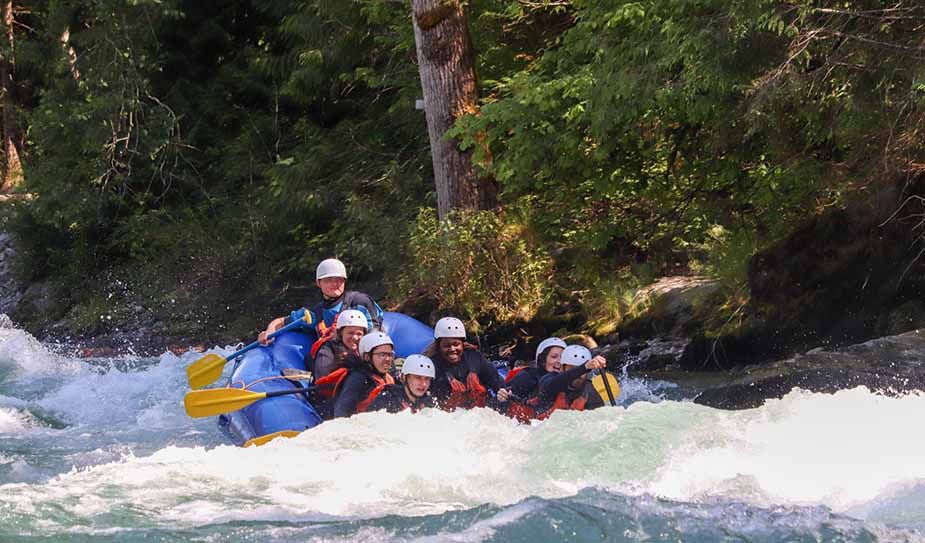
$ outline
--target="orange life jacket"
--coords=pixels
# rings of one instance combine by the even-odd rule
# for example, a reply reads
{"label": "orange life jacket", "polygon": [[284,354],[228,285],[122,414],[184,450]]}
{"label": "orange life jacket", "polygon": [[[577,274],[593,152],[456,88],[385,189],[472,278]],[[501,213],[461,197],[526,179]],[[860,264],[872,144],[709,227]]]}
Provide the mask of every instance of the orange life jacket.
{"label": "orange life jacket", "polygon": [[553,404],[550,408],[536,415],[536,420],[545,420],[556,410],[569,410],[584,411],[588,399],[585,392],[569,403],[565,392],[562,392],[557,395]]}
{"label": "orange life jacket", "polygon": [[[314,384],[318,388],[316,393],[325,398],[331,398],[336,397],[341,384],[349,372],[348,368],[343,367],[336,370],[330,374],[317,380]],[[384,387],[395,383],[394,378],[389,374],[382,376],[371,374],[369,376],[375,381],[376,385],[365,399],[360,401],[357,405],[357,413],[364,412],[372,402],[384,388]]]}
{"label": "orange life jacket", "polygon": [[583,411],[587,402],[587,396],[583,394],[576,398],[576,399],[569,403],[565,391],[557,395],[554,405],[553,404],[554,409],[572,410]]}
{"label": "orange life jacket", "polygon": [[360,401],[357,405],[357,412],[360,413],[365,412],[366,410],[384,388],[384,387],[395,383],[394,379],[388,372],[384,377],[377,375],[370,375],[376,383],[376,385],[365,400]]}
{"label": "orange life jacket", "polygon": [[314,384],[317,388],[315,394],[328,399],[335,397],[341,383],[348,373],[350,371],[345,367],[341,367],[319,379],[315,380]]}

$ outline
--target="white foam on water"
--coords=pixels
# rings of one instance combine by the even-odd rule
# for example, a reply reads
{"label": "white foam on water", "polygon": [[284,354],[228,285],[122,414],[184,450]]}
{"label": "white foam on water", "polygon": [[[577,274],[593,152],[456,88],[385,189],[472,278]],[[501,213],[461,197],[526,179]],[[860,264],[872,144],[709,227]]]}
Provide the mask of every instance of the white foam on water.
{"label": "white foam on water", "polygon": [[[620,384],[619,396],[615,399],[617,404],[624,405],[639,401],[658,403],[662,401],[664,391],[668,389],[677,388],[676,384],[663,381],[654,381],[637,378],[629,377],[624,374],[619,380]],[[608,398],[604,397],[604,402],[607,403]]]}
{"label": "white foam on water", "polygon": [[136,368],[122,360],[111,359],[108,366],[99,366],[99,361],[92,371],[87,371],[66,381],[58,388],[49,392],[42,398],[35,402],[37,406],[63,416],[71,424],[86,426],[104,425],[110,429],[122,429],[141,428],[153,430],[174,429],[189,426],[190,422],[182,407],[184,394],[189,390],[186,381],[185,367],[197,353],[187,353],[181,357],[165,352],[156,363],[141,364]]}
{"label": "white foam on water", "polygon": [[885,489],[874,499],[847,511],[850,515],[887,524],[913,527],[925,533],[925,480],[919,479],[906,481],[889,486]]}
{"label": "white foam on water", "polygon": [[[925,477],[925,440],[917,425],[925,416],[925,396],[886,398],[861,388],[826,395],[797,391],[754,410],[722,411],[686,402],[634,403],[627,408],[606,408],[588,412],[556,412],[548,421],[526,427],[488,410],[389,414],[372,413],[326,423],[292,439],[279,439],[259,448],[166,446],[172,434],[198,428],[217,433],[212,421],[190,421],[182,410],[182,397],[186,390],[184,367],[202,354],[188,353],[180,357],[168,354],[140,369],[125,371],[115,368],[82,374],[37,402],[40,406],[63,414],[90,436],[116,428],[147,429],[163,446],[153,454],[137,457],[129,450],[120,459],[61,474],[49,481],[0,485],[0,492],[13,516],[40,517],[42,508],[52,503],[63,515],[40,520],[51,531],[86,523],[113,510],[125,510],[125,528],[143,520],[174,528],[253,520],[301,521],[351,517],[414,516],[466,509],[488,503],[508,506],[532,496],[561,498],[595,486],[625,494],[658,496],[683,502],[706,503],[717,500],[765,506],[822,506],[864,518],[895,519],[906,502],[925,512],[925,491],[914,490]],[[477,541],[494,528],[470,534]]]}
{"label": "white foam on water", "polygon": [[915,394],[893,399],[873,394],[864,387],[828,394],[817,394],[796,390],[780,400],[769,401],[761,408],[737,412],[705,411],[695,430],[660,471],[659,479],[650,487],[655,493],[675,499],[690,500],[717,494],[765,505],[780,503],[799,505],[823,504],[837,511],[844,511],[874,499],[891,485],[925,477],[925,434],[916,430],[916,421],[925,416],[925,396]]}
{"label": "white foam on water", "polygon": [[21,432],[30,427],[37,425],[36,419],[28,413],[17,409],[5,408],[0,407],[0,435],[7,434],[13,434]]}
{"label": "white foam on water", "polygon": [[7,318],[6,320],[0,320],[0,366],[10,366],[16,378],[34,378],[46,376],[63,376],[74,375],[80,372],[82,364],[74,359],[55,354],[30,334],[14,326]]}

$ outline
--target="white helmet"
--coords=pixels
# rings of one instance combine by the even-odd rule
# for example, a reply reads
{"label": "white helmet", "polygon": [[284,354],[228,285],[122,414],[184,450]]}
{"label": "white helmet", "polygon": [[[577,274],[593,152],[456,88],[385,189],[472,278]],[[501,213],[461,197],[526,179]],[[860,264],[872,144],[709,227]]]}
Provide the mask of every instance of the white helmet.
{"label": "white helmet", "polygon": [[424,355],[417,354],[413,354],[408,356],[405,360],[401,370],[401,375],[415,375],[433,378],[435,377],[435,371],[433,363],[431,359]]}
{"label": "white helmet", "polygon": [[318,280],[329,277],[338,277],[346,279],[347,275],[345,265],[340,261],[334,258],[330,258],[322,261],[318,266],[316,272],[316,280]]}
{"label": "white helmet", "polygon": [[543,340],[538,346],[536,352],[535,359],[539,364],[539,358],[542,353],[547,349],[551,347],[559,347],[565,349],[567,346],[565,342],[559,338],[555,337],[551,337]]}
{"label": "white helmet", "polygon": [[446,338],[465,338],[466,334],[465,327],[460,319],[452,317],[444,317],[437,321],[434,330],[434,335],[435,339]]}
{"label": "white helmet", "polygon": [[374,331],[374,332],[364,335],[359,342],[359,353],[361,357],[370,352],[377,347],[386,344],[395,346],[392,340],[388,335],[380,331]]}
{"label": "white helmet", "polygon": [[337,315],[336,329],[339,330],[348,326],[354,326],[361,327],[365,330],[369,328],[369,324],[366,316],[361,311],[353,309],[346,309]]}
{"label": "white helmet", "polygon": [[578,345],[572,345],[565,348],[562,354],[561,361],[561,365],[579,366],[584,364],[592,359],[592,354],[586,347]]}

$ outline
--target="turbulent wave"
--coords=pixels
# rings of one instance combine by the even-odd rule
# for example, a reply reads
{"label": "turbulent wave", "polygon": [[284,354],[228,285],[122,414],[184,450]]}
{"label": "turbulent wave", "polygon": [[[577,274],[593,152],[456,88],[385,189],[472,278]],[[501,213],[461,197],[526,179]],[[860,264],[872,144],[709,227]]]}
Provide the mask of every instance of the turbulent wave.
{"label": "turbulent wave", "polygon": [[621,406],[584,413],[560,412],[541,424],[523,426],[488,410],[390,415],[375,413],[329,422],[297,437],[246,450],[226,445],[213,420],[190,420],[182,410],[186,366],[199,355],[164,355],[157,359],[86,361],[59,357],[8,329],[0,331],[24,347],[12,348],[0,337],[0,351],[11,368],[0,381],[0,541],[26,541],[53,533],[59,539],[105,541],[200,539],[214,541],[406,540],[461,541],[609,540],[618,541],[673,540],[918,540],[925,527],[925,439],[916,424],[925,416],[925,395],[883,398],[862,387],[824,395],[798,390],[752,411],[721,411],[683,401],[659,401],[657,392],[638,381],[623,389]]}

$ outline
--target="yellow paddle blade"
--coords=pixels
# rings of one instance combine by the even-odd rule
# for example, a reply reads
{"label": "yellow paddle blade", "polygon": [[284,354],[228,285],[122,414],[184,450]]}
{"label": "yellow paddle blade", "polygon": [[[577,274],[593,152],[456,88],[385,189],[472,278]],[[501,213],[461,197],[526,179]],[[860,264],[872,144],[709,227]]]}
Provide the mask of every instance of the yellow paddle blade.
{"label": "yellow paddle blade", "polygon": [[263,445],[274,439],[281,437],[292,438],[302,433],[298,431],[285,430],[282,431],[254,438],[246,442],[243,446],[246,447]]}
{"label": "yellow paddle blade", "polygon": [[[609,403],[609,400],[606,388],[604,382],[604,376],[598,374],[593,377],[591,381],[593,386],[605,403]],[[606,375],[607,381],[610,385],[611,392],[615,401],[620,391],[620,386],[618,381],[611,373],[607,372]]]}
{"label": "yellow paddle blade", "polygon": [[187,367],[188,380],[190,388],[196,390],[213,383],[220,378],[222,372],[227,360],[223,357],[212,353],[198,359]]}
{"label": "yellow paddle blade", "polygon": [[187,414],[191,417],[197,418],[217,415],[238,410],[256,401],[267,397],[265,392],[255,392],[234,388],[217,388],[215,389],[198,390],[187,393],[184,399],[184,403]]}

